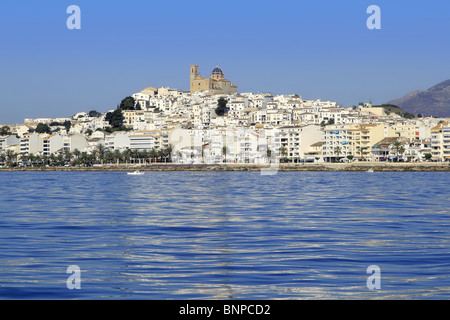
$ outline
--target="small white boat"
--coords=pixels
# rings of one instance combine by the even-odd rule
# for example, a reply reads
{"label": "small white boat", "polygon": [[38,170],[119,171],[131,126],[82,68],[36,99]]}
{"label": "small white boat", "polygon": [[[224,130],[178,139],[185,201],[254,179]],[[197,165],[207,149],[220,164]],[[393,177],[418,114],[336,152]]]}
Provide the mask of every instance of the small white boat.
{"label": "small white boat", "polygon": [[143,172],[139,172],[141,171],[137,170],[133,172],[127,172],[128,175],[142,175],[145,173]]}
{"label": "small white boat", "polygon": [[367,172],[374,172],[374,170],[372,169],[368,169]]}

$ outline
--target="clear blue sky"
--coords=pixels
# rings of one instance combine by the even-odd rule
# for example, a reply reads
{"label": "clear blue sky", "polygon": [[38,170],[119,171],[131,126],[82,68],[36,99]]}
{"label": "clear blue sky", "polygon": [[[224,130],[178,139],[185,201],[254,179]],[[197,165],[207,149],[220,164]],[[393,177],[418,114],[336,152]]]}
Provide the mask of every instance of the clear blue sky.
{"label": "clear blue sky", "polygon": [[[215,1],[158,1],[26,0],[3,0],[0,5],[0,124],[15,124],[27,117],[66,117],[80,111],[96,110],[102,112],[114,108],[122,98],[149,86],[167,86],[184,90],[189,90],[189,64],[199,64],[201,75],[208,75],[217,64],[223,69],[226,77],[238,86],[240,92],[270,92],[276,94],[300,94],[305,99],[330,99],[347,106],[370,100],[374,103],[382,103],[416,89],[424,89],[450,78],[450,0],[408,1],[404,0],[288,1],[243,0]],[[370,30],[366,28],[367,6],[377,4],[381,9],[381,30]],[[67,7],[74,4],[81,8],[81,30],[70,30],[66,28]]]}

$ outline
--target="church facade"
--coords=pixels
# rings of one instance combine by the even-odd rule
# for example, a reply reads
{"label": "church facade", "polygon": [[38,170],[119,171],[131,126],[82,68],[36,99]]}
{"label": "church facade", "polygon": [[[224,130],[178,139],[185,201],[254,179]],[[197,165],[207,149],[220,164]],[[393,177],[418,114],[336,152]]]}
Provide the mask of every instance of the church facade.
{"label": "church facade", "polygon": [[190,93],[193,93],[201,91],[214,91],[220,93],[228,94],[232,94],[237,93],[237,86],[233,84],[228,80],[225,79],[224,74],[221,68],[217,66],[212,70],[210,78],[207,78],[200,75],[199,76],[198,65],[191,65],[190,72]]}

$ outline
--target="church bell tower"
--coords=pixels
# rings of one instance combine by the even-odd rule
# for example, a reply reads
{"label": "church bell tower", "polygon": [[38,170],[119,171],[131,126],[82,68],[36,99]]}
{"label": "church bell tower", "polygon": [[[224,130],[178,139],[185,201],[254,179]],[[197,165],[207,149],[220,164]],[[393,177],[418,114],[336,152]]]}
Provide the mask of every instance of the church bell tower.
{"label": "church bell tower", "polygon": [[194,64],[190,66],[190,88],[191,94],[194,90],[194,82],[199,73],[198,72],[198,65]]}

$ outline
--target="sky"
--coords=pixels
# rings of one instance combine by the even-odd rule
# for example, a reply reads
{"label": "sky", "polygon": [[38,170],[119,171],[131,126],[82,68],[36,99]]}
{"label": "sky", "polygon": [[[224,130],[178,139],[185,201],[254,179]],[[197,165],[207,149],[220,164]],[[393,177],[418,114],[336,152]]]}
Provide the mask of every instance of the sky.
{"label": "sky", "polygon": [[[0,7],[0,124],[22,123],[25,118],[52,117],[69,117],[78,112],[94,110],[104,112],[115,108],[123,98],[150,86],[159,87],[165,86],[189,91],[189,70],[191,64],[199,64],[200,75],[207,76],[216,65],[221,67],[227,79],[238,86],[240,92],[283,94],[299,94],[305,99],[319,99],[336,101],[347,108],[360,102],[384,103],[414,90],[425,89],[450,78],[450,0],[377,0],[255,1],[251,0],[205,1],[155,1],[133,0],[123,1],[81,0],[2,0]],[[66,12],[69,5],[77,5],[81,11],[81,29],[68,29],[66,23],[71,14]],[[380,7],[381,29],[370,30],[365,22],[372,16],[366,12],[370,4]]]}

